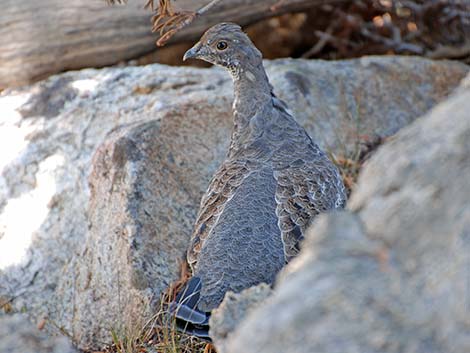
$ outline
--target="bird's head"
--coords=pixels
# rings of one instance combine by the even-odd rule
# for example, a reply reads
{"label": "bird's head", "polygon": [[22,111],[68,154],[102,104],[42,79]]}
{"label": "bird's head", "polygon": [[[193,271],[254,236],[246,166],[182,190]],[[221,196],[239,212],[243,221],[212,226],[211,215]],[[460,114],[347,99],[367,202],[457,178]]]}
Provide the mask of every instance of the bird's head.
{"label": "bird's head", "polygon": [[243,31],[239,25],[232,23],[220,23],[208,29],[197,43],[185,53],[183,60],[190,58],[200,59],[216,65],[222,66],[233,72],[238,70],[243,65],[259,65],[262,61],[262,55]]}

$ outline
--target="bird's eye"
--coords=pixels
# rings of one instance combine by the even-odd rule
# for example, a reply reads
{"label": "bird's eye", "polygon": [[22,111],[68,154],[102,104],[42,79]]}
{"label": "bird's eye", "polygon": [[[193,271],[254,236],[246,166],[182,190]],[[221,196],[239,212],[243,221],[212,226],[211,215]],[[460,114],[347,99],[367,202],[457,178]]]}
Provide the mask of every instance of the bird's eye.
{"label": "bird's eye", "polygon": [[218,50],[224,50],[226,49],[228,45],[227,46],[227,42],[223,41],[219,41],[216,46]]}

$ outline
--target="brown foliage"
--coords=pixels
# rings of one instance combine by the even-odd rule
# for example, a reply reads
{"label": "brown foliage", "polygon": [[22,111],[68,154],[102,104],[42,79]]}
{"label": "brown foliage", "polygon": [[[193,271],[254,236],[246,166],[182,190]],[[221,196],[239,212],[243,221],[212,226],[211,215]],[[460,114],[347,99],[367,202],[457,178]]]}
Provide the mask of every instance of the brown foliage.
{"label": "brown foliage", "polygon": [[323,5],[309,12],[309,28],[316,38],[315,43],[312,47],[303,53],[303,57],[317,57],[331,59],[357,57],[370,54],[406,54],[419,55],[435,58],[452,58],[470,62],[470,2],[463,0],[362,0],[358,1],[349,1],[340,6]]}

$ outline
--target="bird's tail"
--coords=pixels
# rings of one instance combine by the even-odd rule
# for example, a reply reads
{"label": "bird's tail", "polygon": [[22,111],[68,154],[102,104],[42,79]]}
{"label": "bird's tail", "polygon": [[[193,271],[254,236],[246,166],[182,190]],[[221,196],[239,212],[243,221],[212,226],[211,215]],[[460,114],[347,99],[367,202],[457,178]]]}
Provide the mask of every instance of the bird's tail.
{"label": "bird's tail", "polygon": [[169,308],[171,313],[176,319],[176,325],[177,329],[184,332],[210,341],[209,332],[209,321],[210,313],[203,312],[197,309],[200,298],[200,293],[202,286],[201,281],[199,277],[192,277],[183,289],[177,296],[174,302],[171,302]]}

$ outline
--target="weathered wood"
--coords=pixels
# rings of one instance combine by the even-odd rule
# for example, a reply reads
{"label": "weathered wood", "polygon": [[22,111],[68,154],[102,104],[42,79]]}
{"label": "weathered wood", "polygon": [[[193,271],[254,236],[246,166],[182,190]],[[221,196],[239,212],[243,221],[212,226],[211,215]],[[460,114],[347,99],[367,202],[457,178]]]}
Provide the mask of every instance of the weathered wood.
{"label": "weathered wood", "polygon": [[[199,36],[207,27],[216,23],[226,21],[230,21],[235,22],[243,26],[247,24],[252,23],[264,18],[281,14],[288,12],[293,12],[327,3],[335,3],[347,1],[348,0],[218,0],[179,0],[177,8],[185,10],[202,10],[202,14],[193,21],[190,21],[190,25],[186,26],[173,37],[172,40],[185,39],[192,39]],[[216,2],[217,6],[205,6],[203,5],[211,4]],[[203,7],[209,7],[210,11],[204,11]],[[167,42],[164,39],[163,43]]]}
{"label": "weathered wood", "polygon": [[132,0],[125,6],[116,6],[110,7],[102,0],[75,0],[71,1],[53,0],[22,0],[2,0],[0,15],[0,87],[15,86],[38,80],[58,72],[86,67],[96,67],[113,64],[153,50],[155,37],[150,30],[150,22],[151,14],[143,8],[142,1]]}
{"label": "weathered wood", "polygon": [[[145,0],[130,0],[126,5],[108,6],[104,0],[74,0],[70,1],[56,0],[2,0],[0,15],[0,88],[22,85],[42,79],[52,74],[67,70],[110,65],[142,55],[155,49],[155,43],[159,35],[151,32],[151,12],[143,8]],[[296,11],[326,3],[335,3],[341,0],[224,0],[204,15],[199,17],[190,25],[175,35],[173,42],[195,39],[210,25],[223,21],[233,21],[245,25],[267,17],[290,11]],[[175,3],[175,8],[192,11],[204,6],[210,0],[180,0]],[[270,9],[275,4],[275,10]]]}

